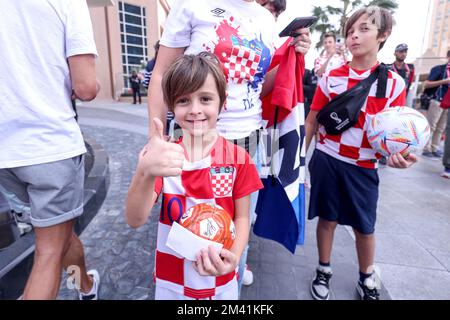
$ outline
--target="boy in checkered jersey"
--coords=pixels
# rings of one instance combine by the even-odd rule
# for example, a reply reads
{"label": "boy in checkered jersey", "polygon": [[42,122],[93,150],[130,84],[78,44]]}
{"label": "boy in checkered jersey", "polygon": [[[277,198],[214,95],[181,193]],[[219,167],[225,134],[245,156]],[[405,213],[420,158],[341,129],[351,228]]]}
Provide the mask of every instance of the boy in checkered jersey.
{"label": "boy in checkered jersey", "polygon": [[[373,269],[375,245],[374,235],[378,194],[377,158],[380,156],[371,148],[366,135],[366,115],[373,115],[388,107],[405,105],[405,81],[397,74],[389,71],[385,98],[376,98],[376,81],[372,86],[370,93],[360,113],[358,123],[339,135],[328,135],[323,126],[319,125],[316,119],[317,114],[332,98],[349,89],[370,75],[378,67],[377,54],[391,33],[393,21],[390,11],[377,7],[368,7],[357,11],[348,19],[345,29],[346,44],[353,56],[352,61],[336,69],[328,71],[320,81],[311,106],[311,110],[306,121],[306,139],[308,148],[314,134],[318,131],[318,139],[309,167],[311,179],[311,192],[309,210],[309,219],[319,216],[316,233],[319,258],[319,264],[311,285],[311,295],[318,300],[327,300],[330,296],[329,282],[332,275],[330,261],[334,231],[337,224],[352,226],[355,234],[360,274],[357,289],[362,299],[379,300],[377,277]],[[417,161],[416,155],[410,154],[406,160],[399,153],[388,158],[388,165],[397,168],[407,168]]]}
{"label": "boy in checkered jersey", "polygon": [[[217,134],[216,124],[219,113],[226,101],[226,80],[217,60],[214,55],[204,52],[197,55],[185,55],[178,58],[169,68],[163,77],[162,86],[164,99],[183,131],[183,137],[174,144],[164,139],[162,122],[157,118],[152,120],[158,133],[140,153],[137,168],[128,193],[126,208],[126,221],[132,227],[138,227],[145,224],[158,197],[162,194],[162,205],[158,228],[155,268],[155,278],[156,284],[155,299],[173,300],[186,299],[222,299],[233,300],[238,299],[238,289],[236,273],[240,257],[248,241],[249,233],[249,214],[250,194],[263,187],[254,164],[245,150],[229,142]],[[198,203],[214,203],[220,205],[232,216],[236,230],[236,237],[231,250],[222,249],[219,254],[211,247],[200,251],[195,262],[183,258],[166,246],[167,237],[173,222],[178,222],[186,210]]]}

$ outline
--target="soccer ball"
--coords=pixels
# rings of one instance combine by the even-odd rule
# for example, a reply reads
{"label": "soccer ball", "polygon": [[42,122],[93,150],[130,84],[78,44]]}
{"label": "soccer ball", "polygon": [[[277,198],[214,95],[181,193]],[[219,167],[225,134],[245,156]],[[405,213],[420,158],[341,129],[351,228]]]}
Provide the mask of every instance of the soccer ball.
{"label": "soccer ball", "polygon": [[180,221],[180,225],[197,235],[205,239],[223,244],[223,248],[230,249],[235,239],[235,228],[234,223],[227,211],[218,205],[206,203],[202,203],[194,206],[187,210],[183,215]]}
{"label": "soccer ball", "polygon": [[430,137],[430,128],[427,119],[419,112],[411,108],[410,107],[394,107],[385,109],[375,115],[367,117],[367,136],[370,144],[374,150],[387,157],[393,154],[398,153],[405,157],[412,153],[416,153],[425,147]]}

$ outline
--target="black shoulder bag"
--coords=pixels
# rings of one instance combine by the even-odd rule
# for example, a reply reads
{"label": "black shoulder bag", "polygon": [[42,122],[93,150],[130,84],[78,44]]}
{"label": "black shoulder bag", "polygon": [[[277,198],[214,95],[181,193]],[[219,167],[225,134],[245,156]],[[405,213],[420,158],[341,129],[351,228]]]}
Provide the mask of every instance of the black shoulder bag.
{"label": "black shoulder bag", "polygon": [[360,112],[369,94],[372,84],[378,79],[376,98],[383,98],[386,96],[386,92],[388,73],[387,65],[380,64],[372,74],[367,78],[363,80],[350,89],[338,95],[323,107],[318,113],[316,118],[318,122],[324,126],[327,133],[331,135],[337,135],[352,127],[357,123]]}

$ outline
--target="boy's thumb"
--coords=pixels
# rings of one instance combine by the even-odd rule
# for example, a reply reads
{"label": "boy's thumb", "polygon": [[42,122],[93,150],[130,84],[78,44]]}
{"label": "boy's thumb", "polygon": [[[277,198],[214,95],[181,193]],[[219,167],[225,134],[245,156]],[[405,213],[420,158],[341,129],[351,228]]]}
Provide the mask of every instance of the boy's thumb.
{"label": "boy's thumb", "polygon": [[158,118],[153,118],[153,122],[155,137],[159,138],[160,139],[164,140],[164,127],[160,119]]}

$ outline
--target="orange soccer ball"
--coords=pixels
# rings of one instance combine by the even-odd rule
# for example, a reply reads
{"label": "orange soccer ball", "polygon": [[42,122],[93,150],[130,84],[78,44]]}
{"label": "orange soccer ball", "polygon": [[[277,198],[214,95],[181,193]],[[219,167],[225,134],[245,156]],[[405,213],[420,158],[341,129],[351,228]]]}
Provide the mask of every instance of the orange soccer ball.
{"label": "orange soccer ball", "polygon": [[235,227],[230,215],[221,207],[214,204],[202,203],[194,206],[187,210],[183,215],[180,221],[180,225],[187,229],[196,235],[208,240],[209,240],[223,244],[223,248],[230,249],[235,239]]}

